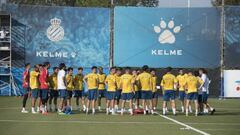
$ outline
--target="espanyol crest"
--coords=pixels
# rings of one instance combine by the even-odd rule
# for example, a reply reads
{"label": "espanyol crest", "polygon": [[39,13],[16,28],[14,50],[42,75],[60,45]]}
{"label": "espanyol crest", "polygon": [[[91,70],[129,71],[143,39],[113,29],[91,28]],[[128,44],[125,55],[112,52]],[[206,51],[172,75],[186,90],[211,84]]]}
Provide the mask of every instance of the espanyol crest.
{"label": "espanyol crest", "polygon": [[55,17],[56,18],[51,19],[50,21],[51,25],[48,27],[47,32],[47,36],[49,39],[50,40],[54,42],[57,42],[63,39],[64,35],[64,29],[60,26],[61,22],[61,20]]}

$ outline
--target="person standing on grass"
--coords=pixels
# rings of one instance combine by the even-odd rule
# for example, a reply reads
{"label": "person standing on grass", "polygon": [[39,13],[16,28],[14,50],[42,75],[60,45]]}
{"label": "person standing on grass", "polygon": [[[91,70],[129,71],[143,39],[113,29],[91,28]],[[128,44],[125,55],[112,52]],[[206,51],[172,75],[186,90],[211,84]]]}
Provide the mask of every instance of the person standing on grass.
{"label": "person standing on grass", "polygon": [[35,111],[35,105],[38,97],[39,91],[39,76],[40,72],[39,74],[39,69],[37,65],[35,65],[34,68],[34,70],[30,72],[30,82],[29,80],[31,90],[32,98],[32,108],[31,112],[34,114],[38,113]]}
{"label": "person standing on grass", "polygon": [[29,81],[30,77],[30,73],[29,72],[31,71],[29,71],[31,67],[30,64],[31,63],[27,63],[25,66],[25,69],[23,73],[23,81],[22,86],[24,91],[23,94],[22,109],[21,113],[22,112],[23,113],[27,113],[29,112],[25,109],[27,100],[30,92]]}
{"label": "person standing on grass", "polygon": [[152,95],[153,109],[155,111],[157,107],[158,99],[159,95],[157,91],[157,86],[156,88],[157,81],[156,70],[155,69],[151,69],[150,74],[151,72],[152,78],[152,92],[153,94]]}
{"label": "person standing on grass", "polygon": [[210,105],[208,102],[209,89],[209,85],[211,81],[209,79],[207,75],[207,71],[206,70],[202,68],[202,69],[199,70],[199,73],[201,78],[203,82],[203,84],[201,88],[202,92],[203,109],[203,111],[206,115],[209,111],[210,110],[212,116],[216,110],[212,107]]}
{"label": "person standing on grass", "polygon": [[117,87],[115,99],[116,100],[115,103],[115,110],[118,110],[119,109],[120,99],[121,99],[122,89],[120,83],[121,80],[122,68],[118,67],[116,73],[115,74]]}
{"label": "person standing on grass", "polygon": [[99,85],[98,82],[99,84],[99,79],[97,73],[97,68],[98,67],[94,66],[90,69],[92,69],[92,73],[87,74],[84,78],[85,79],[83,79],[87,87],[88,91],[88,99],[87,104],[86,113],[87,115],[89,110],[90,104],[91,101],[92,113],[94,116],[95,112],[95,102],[97,99],[97,90]]}
{"label": "person standing on grass", "polygon": [[65,109],[65,105],[67,96],[66,85],[66,70],[65,72],[66,67],[64,63],[60,63],[62,64],[59,64],[59,70],[57,78],[57,82],[59,94],[60,100],[58,111],[61,114]]}
{"label": "person standing on grass", "polygon": [[[202,92],[202,88],[198,88],[198,112],[199,114],[203,114],[203,101]],[[200,78],[199,73],[200,72],[195,71],[194,73],[194,77],[195,75],[198,79],[199,80],[202,82],[204,81]]]}
{"label": "person standing on grass", "polygon": [[74,87],[75,85],[74,95],[76,99],[76,103],[78,111],[82,110],[80,108],[79,100],[80,98],[83,110],[84,112],[86,109],[86,108],[84,100],[84,96],[83,81],[84,76],[83,73],[83,69],[84,68],[80,67],[79,66],[77,75],[75,75],[74,80]]}
{"label": "person standing on grass", "polygon": [[138,74],[136,70],[132,70],[132,74],[134,83],[134,93],[135,91],[134,97],[135,101],[134,106],[135,104],[135,109],[139,109],[141,96],[141,91],[139,86],[139,82],[137,80],[136,82],[138,75]]}
{"label": "person standing on grass", "polygon": [[105,83],[106,75],[107,74],[103,73],[103,68],[102,67],[98,67],[98,79],[99,77],[98,91],[97,96],[98,94],[98,100],[97,98],[98,102],[98,110],[101,111],[102,111],[101,108],[101,100],[104,96],[105,98],[106,92]]}
{"label": "person standing on grass", "polygon": [[130,115],[133,115],[133,105],[132,101],[134,96],[134,91],[133,84],[134,86],[133,77],[130,73],[130,67],[126,67],[125,70],[125,74],[122,75],[121,78],[120,84],[122,89],[122,94],[121,96],[122,100],[121,111],[121,115],[123,115],[125,108],[125,102],[128,101],[129,101]]}
{"label": "person standing on grass", "polygon": [[[51,111],[57,111],[57,104],[58,92],[57,83],[57,79],[58,71],[59,71],[58,67],[54,67],[53,69],[53,73],[49,76],[49,85],[50,91],[49,106],[49,110]],[[54,103],[54,110],[52,108],[52,99]]]}
{"label": "person standing on grass", "polygon": [[66,80],[67,92],[67,107],[71,109],[69,110],[71,113],[72,109],[72,105],[71,103],[73,92],[74,87],[73,74],[73,69],[74,68],[70,67],[68,68],[68,72],[66,76]]}
{"label": "person standing on grass", "polygon": [[161,84],[163,91],[164,89],[163,102],[163,115],[166,115],[166,107],[167,101],[169,101],[170,100],[172,108],[173,115],[176,115],[176,111],[175,98],[175,92],[174,88],[175,90],[177,83],[176,77],[171,73],[172,69],[173,68],[169,67],[167,68],[167,72],[162,78]]}
{"label": "person standing on grass", "polygon": [[188,95],[187,93],[186,108],[186,116],[188,116],[188,114],[189,102],[193,100],[195,104],[195,116],[198,116],[198,106],[199,108],[198,103],[198,88],[201,88],[202,83],[201,79],[200,79],[197,77],[198,73],[196,75],[192,75],[194,74],[190,71],[188,74],[188,78],[186,79],[186,83],[185,87],[187,91]]}
{"label": "person standing on grass", "polygon": [[152,76],[149,72],[148,74],[149,67],[146,65],[145,64],[142,68],[143,72],[142,73],[138,75],[137,80],[139,83],[141,87],[142,104],[144,111],[144,116],[147,112],[148,108],[148,105],[151,113],[151,114],[155,113],[153,112],[152,95]]}
{"label": "person standing on grass", "polygon": [[106,114],[108,115],[111,110],[112,115],[116,114],[115,113],[115,109],[114,107],[115,103],[115,99],[116,89],[117,88],[116,83],[116,76],[114,75],[116,71],[116,68],[115,67],[111,67],[110,69],[110,73],[107,77],[105,81],[105,83],[108,87],[108,89],[106,95],[107,100],[106,109]]}
{"label": "person standing on grass", "polygon": [[45,62],[43,65],[43,67],[41,71],[40,72],[39,80],[40,82],[40,96],[42,104],[40,108],[40,109],[42,112],[42,114],[47,114],[47,106],[48,94],[49,90],[48,75],[48,69],[50,68],[50,64],[49,62]]}
{"label": "person standing on grass", "polygon": [[184,113],[185,99],[186,96],[185,91],[186,78],[184,74],[183,69],[180,69],[178,70],[179,74],[176,78],[177,80],[177,84],[178,84],[177,86],[179,94],[179,99],[181,103],[181,109],[182,113]]}
{"label": "person standing on grass", "polygon": [[[42,113],[42,108],[41,110],[42,104],[41,94],[40,89],[39,90],[38,94],[38,98],[39,97],[37,111],[38,113]],[[38,67],[39,71],[40,74],[43,68],[43,65],[41,64],[37,64],[36,66]],[[40,82],[39,80],[39,84],[40,85]],[[39,86],[39,88],[41,87]]]}

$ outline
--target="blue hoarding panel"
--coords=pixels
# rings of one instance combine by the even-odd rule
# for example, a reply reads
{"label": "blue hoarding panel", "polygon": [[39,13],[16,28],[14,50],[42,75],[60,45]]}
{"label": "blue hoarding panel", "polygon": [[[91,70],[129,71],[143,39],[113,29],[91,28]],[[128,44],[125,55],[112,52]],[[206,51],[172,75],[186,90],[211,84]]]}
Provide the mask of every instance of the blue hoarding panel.
{"label": "blue hoarding panel", "polygon": [[226,68],[238,68],[240,67],[240,63],[239,59],[240,55],[240,7],[236,6],[228,6],[226,7],[225,8],[225,24],[224,43],[224,64]]}
{"label": "blue hoarding panel", "polygon": [[218,67],[220,64],[220,11],[215,8],[166,8],[122,7],[116,7],[114,11],[114,65],[119,66],[131,66],[138,67],[146,64],[152,67],[164,67],[168,66],[177,67],[186,67],[190,68],[195,67]]}
{"label": "blue hoarding panel", "polygon": [[[13,32],[18,32],[21,28],[21,32],[18,37],[13,38],[13,40],[19,40],[24,41],[25,51],[25,56],[26,62],[29,62],[33,64],[41,63],[45,61],[50,61],[53,65],[57,65],[61,62],[65,62],[68,66],[79,67],[77,66],[90,67],[93,65],[101,66],[105,67],[109,67],[110,30],[110,10],[106,8],[83,8],[61,7],[35,6],[7,5],[6,4],[5,10],[11,13],[14,22],[13,26]],[[16,41],[16,45],[18,45],[19,41]],[[14,25],[18,23],[18,27]],[[14,28],[18,28],[15,31]]]}

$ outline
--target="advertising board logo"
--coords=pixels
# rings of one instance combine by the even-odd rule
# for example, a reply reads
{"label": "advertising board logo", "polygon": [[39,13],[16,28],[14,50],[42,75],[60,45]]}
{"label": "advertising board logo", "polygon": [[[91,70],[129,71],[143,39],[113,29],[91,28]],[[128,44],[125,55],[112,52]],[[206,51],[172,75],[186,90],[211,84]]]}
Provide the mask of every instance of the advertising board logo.
{"label": "advertising board logo", "polygon": [[160,44],[172,44],[176,42],[175,34],[179,33],[181,29],[181,26],[183,25],[175,26],[175,23],[173,18],[167,23],[161,18],[159,26],[158,25],[153,27],[153,28],[155,32],[155,33],[159,34],[159,36],[158,40]]}
{"label": "advertising board logo", "polygon": [[50,20],[51,25],[48,27],[47,31],[47,35],[48,39],[54,42],[57,42],[63,39],[64,37],[64,29],[60,26],[61,22],[61,19],[55,18],[54,18]]}

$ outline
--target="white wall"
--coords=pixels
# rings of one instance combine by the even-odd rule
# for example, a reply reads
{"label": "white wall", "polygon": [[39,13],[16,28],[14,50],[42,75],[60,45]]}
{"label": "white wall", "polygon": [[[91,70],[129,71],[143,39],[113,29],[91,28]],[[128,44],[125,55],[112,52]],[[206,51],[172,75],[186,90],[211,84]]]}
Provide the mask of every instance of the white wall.
{"label": "white wall", "polygon": [[188,7],[188,1],[190,2],[190,7],[212,7],[211,1],[213,0],[160,0],[159,1],[159,7]]}

